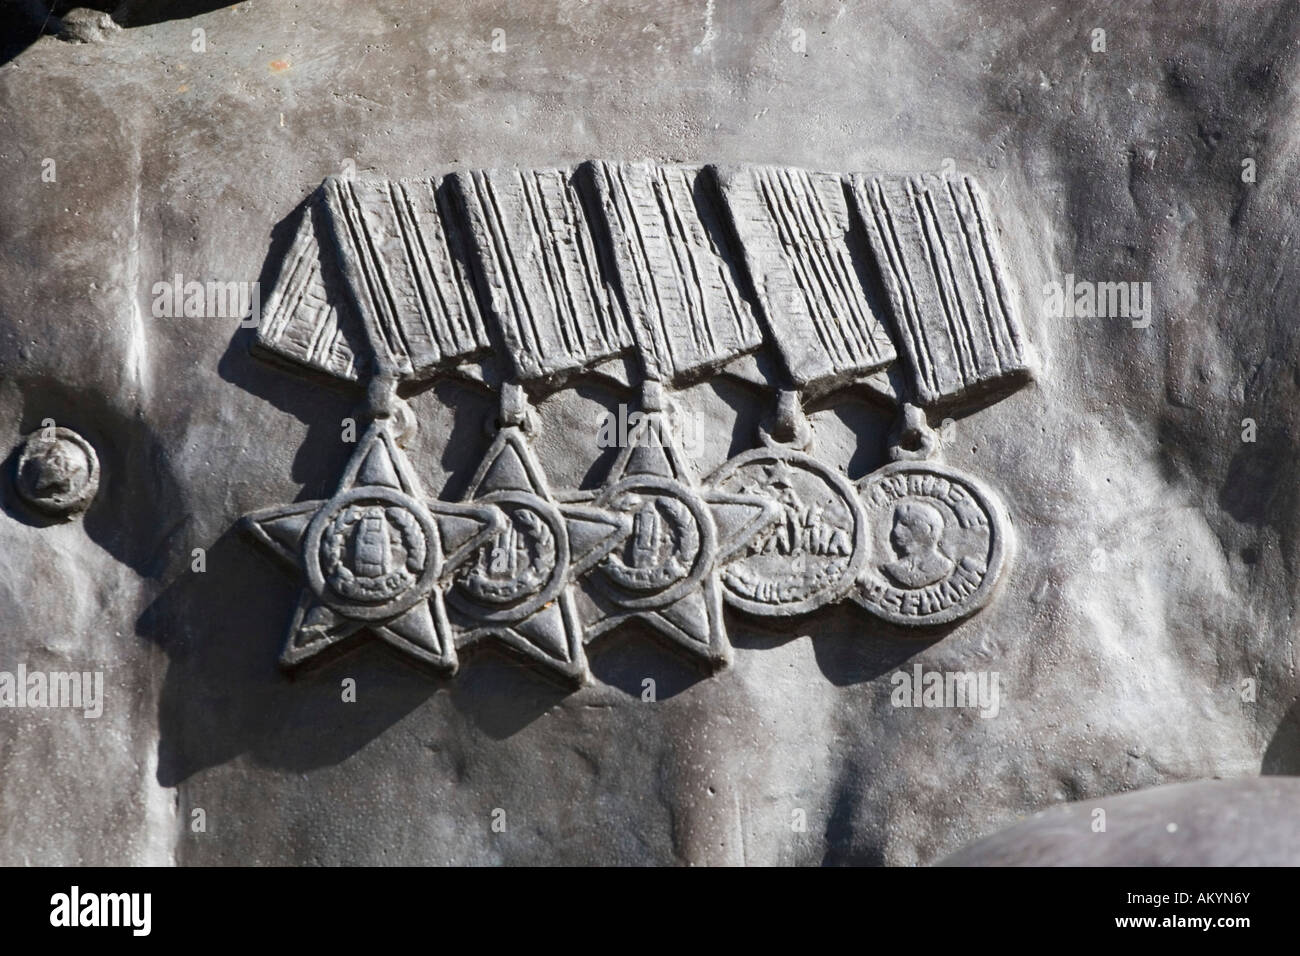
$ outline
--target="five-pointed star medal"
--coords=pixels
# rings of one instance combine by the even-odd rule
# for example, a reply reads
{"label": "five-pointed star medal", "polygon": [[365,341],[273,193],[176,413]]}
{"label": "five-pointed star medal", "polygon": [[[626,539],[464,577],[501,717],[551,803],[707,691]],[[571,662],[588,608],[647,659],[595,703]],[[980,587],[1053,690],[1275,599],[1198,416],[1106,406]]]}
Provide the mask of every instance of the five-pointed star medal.
{"label": "five-pointed star medal", "polygon": [[719,568],[739,553],[758,532],[778,517],[779,508],[768,495],[730,493],[698,485],[693,471],[671,440],[666,417],[661,410],[644,411],[593,502],[598,506],[627,514],[632,526],[621,550],[608,555],[590,574],[599,617],[587,626],[592,637],[636,617],[712,667],[722,667],[732,659],[723,616]]}
{"label": "five-pointed star medal", "polygon": [[458,647],[490,637],[565,681],[580,684],[589,679],[581,628],[572,593],[574,579],[617,546],[629,529],[622,517],[594,507],[557,502],[520,426],[508,425],[501,427],[470,484],[465,499],[466,503],[491,504],[505,513],[505,525],[455,572],[447,598],[452,622],[459,632]]}
{"label": "five-pointed star medal", "polygon": [[502,517],[495,508],[446,502],[424,497],[409,462],[395,442],[386,420],[372,423],[353,454],[333,498],[264,509],[244,516],[241,524],[251,535],[295,568],[306,581],[281,656],[281,664],[291,668],[332,649],[339,650],[354,635],[366,629],[400,651],[438,669],[454,673],[457,660],[443,601],[443,588],[450,573],[500,528]]}

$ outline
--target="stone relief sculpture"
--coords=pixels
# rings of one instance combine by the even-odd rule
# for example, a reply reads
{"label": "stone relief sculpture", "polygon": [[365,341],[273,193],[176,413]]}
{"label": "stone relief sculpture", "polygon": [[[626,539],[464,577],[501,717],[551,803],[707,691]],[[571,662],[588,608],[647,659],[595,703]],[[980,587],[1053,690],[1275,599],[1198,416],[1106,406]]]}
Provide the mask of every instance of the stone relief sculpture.
{"label": "stone relief sculpture", "polygon": [[[544,4],[222,0],[0,0],[0,420],[7,456],[0,503],[0,865],[569,864],[1296,863],[1300,759],[1297,294],[1290,225],[1296,214],[1297,7],[1205,0],[1174,16],[1150,3],[1055,5],[663,0]],[[976,915],[1049,911],[1009,892]],[[87,877],[61,887],[70,911],[102,890]],[[968,905],[978,892],[897,896]]]}
{"label": "stone relief sculpture", "polygon": [[[423,660],[455,669],[458,649],[492,637],[562,681],[588,681],[584,642],[635,616],[712,667],[731,660],[722,603],[760,620],[806,615],[850,597],[876,617],[907,628],[946,623],[976,612],[992,598],[1012,549],[1011,523],[998,497],[981,481],[941,465],[924,409],[1006,390],[1028,381],[1030,367],[986,201],[971,178],[867,178],[785,168],[689,166],[592,161],[575,168],[473,172],[415,181],[329,179],[308,205],[257,329],[258,352],[314,371],[371,384],[370,426],[335,500],[258,513],[245,519],[252,533],[305,570],[312,592],[295,616],[283,661],[292,665],[364,626]],[[553,491],[529,447],[530,401],[596,369],[618,377],[630,367],[641,377],[642,414],[601,491]],[[396,384],[454,372],[481,380],[501,396],[492,441],[462,503],[423,500],[403,462],[395,421],[419,427]],[[723,374],[766,344],[776,359],[770,374],[740,371],[776,388],[774,410],[750,449],[701,480],[674,446],[667,411],[671,387]],[[854,483],[807,452],[811,434],[802,397],[856,386],[896,404],[902,424],[892,464]],[[887,376],[903,355],[905,375]]]}

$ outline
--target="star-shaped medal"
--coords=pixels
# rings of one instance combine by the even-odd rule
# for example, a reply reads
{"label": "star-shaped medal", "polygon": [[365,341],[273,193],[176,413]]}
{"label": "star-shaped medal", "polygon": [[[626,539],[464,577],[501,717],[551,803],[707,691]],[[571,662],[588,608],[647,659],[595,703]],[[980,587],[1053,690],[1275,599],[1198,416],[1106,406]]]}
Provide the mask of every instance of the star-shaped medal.
{"label": "star-shaped medal", "polygon": [[240,523],[251,535],[299,571],[306,582],[293,618],[280,663],[287,667],[297,666],[331,649],[338,651],[354,635],[367,630],[397,649],[436,669],[454,673],[457,660],[441,592],[451,572],[502,526],[501,512],[489,506],[449,503],[425,497],[404,453],[398,448],[386,419],[372,423],[354,452],[333,498],[267,509],[247,514]]}
{"label": "star-shaped medal", "polygon": [[458,646],[465,646],[491,636],[533,664],[566,681],[579,684],[589,679],[580,621],[574,607],[573,580],[612,550],[628,533],[628,525],[621,517],[586,505],[556,502],[520,424],[507,424],[501,427],[470,485],[465,502],[499,508],[506,521],[454,574],[447,599],[452,622],[459,632]]}
{"label": "star-shaped medal", "polygon": [[718,570],[779,514],[776,504],[766,495],[725,492],[699,485],[691,468],[670,437],[667,417],[660,409],[643,412],[593,503],[597,506],[624,515],[632,528],[622,543],[590,572],[599,617],[588,626],[593,637],[633,617],[642,619],[661,634],[715,668],[727,665],[732,655],[723,617]]}

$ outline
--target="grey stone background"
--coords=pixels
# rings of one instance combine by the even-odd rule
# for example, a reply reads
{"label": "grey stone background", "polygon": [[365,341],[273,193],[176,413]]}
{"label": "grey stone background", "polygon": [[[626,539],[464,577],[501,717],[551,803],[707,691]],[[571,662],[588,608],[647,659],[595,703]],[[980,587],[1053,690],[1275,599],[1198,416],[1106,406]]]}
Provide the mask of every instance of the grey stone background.
{"label": "grey stone background", "polygon": [[[108,700],[99,721],[65,711],[0,710],[0,863],[928,863],[1037,809],[1172,781],[1298,771],[1296,664],[1296,272],[1288,260],[1297,193],[1296,4],[821,2],[296,3],[255,0],[174,20],[142,3],[123,30],[83,30],[88,43],[43,36],[0,67],[0,448],[52,417],[93,441],[104,467],[98,499],[82,522],[46,525],[16,502],[8,473],[0,487],[0,669],[104,670]],[[1037,384],[960,420],[946,461],[982,477],[1005,497],[1020,540],[1017,560],[992,606],[948,632],[907,638],[848,605],[776,632],[730,617],[736,664],[712,680],[632,628],[592,646],[596,684],[570,696],[507,660],[477,655],[453,682],[430,679],[372,645],[294,681],[274,665],[298,585],[232,526],[246,510],[330,493],[351,449],[338,436],[359,395],[302,380],[256,362],[234,320],[153,318],[151,286],[172,277],[269,281],[298,203],[350,159],[359,173],[395,177],[509,164],[544,166],[596,158],[775,163],[839,171],[938,171],[947,157],[989,191],[1041,370]],[[428,489],[458,497],[482,449],[488,395],[447,381],[412,398],[422,425],[411,455]],[[540,455],[556,487],[599,484],[612,456],[594,447],[595,414],[632,396],[592,383],[543,403]],[[891,708],[889,674],[918,662],[928,669],[999,671],[1001,713]],[[857,397],[815,410],[816,454],[857,478],[883,462],[889,414]],[[1151,281],[1153,323],[1046,317],[1039,290],[1068,273],[1098,281]],[[700,453],[701,474],[749,446],[772,395],[720,379],[681,397],[720,440]],[[189,571],[194,547],[208,548],[206,574]],[[358,702],[340,702],[342,678],[357,679]],[[642,678],[658,681],[659,702],[640,700]],[[192,809],[207,811],[207,833],[190,832]],[[42,158],[57,161],[57,183],[41,182]],[[493,808],[507,811],[507,832],[490,831]],[[1258,421],[1258,441],[1240,440],[1245,417]],[[1092,29],[1106,29],[1106,53],[1091,51]],[[1241,701],[1244,678],[1257,681],[1257,702]],[[1257,160],[1257,183],[1240,178],[1246,157]],[[806,811],[807,833],[791,832],[793,810]],[[193,29],[206,31],[206,53],[191,51]],[[492,52],[492,30],[505,30],[506,53]]]}

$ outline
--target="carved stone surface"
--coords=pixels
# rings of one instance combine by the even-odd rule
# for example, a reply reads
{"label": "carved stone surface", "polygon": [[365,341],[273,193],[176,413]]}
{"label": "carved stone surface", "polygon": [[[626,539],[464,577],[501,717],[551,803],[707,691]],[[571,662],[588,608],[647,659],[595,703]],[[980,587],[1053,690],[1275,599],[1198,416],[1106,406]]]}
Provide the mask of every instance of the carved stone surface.
{"label": "carved stone surface", "polygon": [[267,295],[257,329],[257,346],[266,355],[346,380],[357,381],[363,375],[358,356],[368,355],[361,324],[347,298],[346,287],[339,277],[333,243],[323,222],[320,196],[313,196],[304,210],[292,243],[284,257],[277,280]]}
{"label": "carved stone surface", "polygon": [[894,623],[906,626],[945,624],[968,616],[987,604],[1001,576],[1010,544],[1011,530],[1000,501],[977,480],[952,469],[926,462],[898,462],[881,469],[859,482],[871,557],[855,591],[855,599],[868,610]]}
{"label": "carved stone surface", "polygon": [[1029,372],[1026,344],[1016,316],[1014,301],[983,192],[971,177],[869,178],[861,175],[852,177],[852,191],[885,281],[920,405],[933,405],[1018,386]]}
{"label": "carved stone surface", "polygon": [[28,504],[47,514],[65,517],[74,516],[87,508],[97,492],[99,483],[99,461],[94,449],[85,439],[70,429],[56,426],[45,428],[26,437],[16,464],[15,482],[18,492]]}
{"label": "carved stone surface", "polygon": [[491,509],[424,499],[417,479],[385,422],[376,422],[360,441],[333,497],[325,501],[310,501],[251,513],[242,520],[245,527],[258,541],[298,570],[306,582],[280,660],[285,666],[296,666],[338,646],[366,628],[391,645],[436,668],[455,671],[457,660],[439,583],[501,531],[501,515]]}
{"label": "carved stone surface", "polygon": [[632,344],[624,308],[600,270],[588,217],[568,169],[486,171],[450,177],[465,214],[484,293],[501,330],[505,354],[521,380],[555,380],[615,356]]}
{"label": "carved stone surface", "polygon": [[625,163],[588,163],[587,178],[599,199],[607,247],[615,266],[643,360],[653,377],[679,381],[695,379],[758,347],[763,340],[749,303],[738,286],[736,255],[724,232],[713,186],[699,168],[667,166],[649,162]]}
{"label": "carved stone surface", "polygon": [[[1300,866],[1300,826],[1293,811],[1300,797],[1300,780],[1285,777],[1173,784],[1099,799],[1053,807],[963,848],[940,862],[945,866],[1072,866],[1189,867]],[[1098,820],[1105,820],[1105,830],[1098,830]]]}
{"label": "carved stone surface", "polygon": [[842,477],[809,455],[792,449],[775,447],[750,451],[732,459],[710,477],[709,483],[723,490],[766,497],[776,505],[776,516],[746,546],[742,555],[725,569],[723,579],[729,604],[755,615],[783,617],[811,612],[841,599],[849,591],[866,558],[866,528],[860,505],[850,485]]}
{"label": "carved stone surface", "polygon": [[843,186],[836,175],[784,168],[744,167],[717,171],[730,218],[739,237],[769,327],[795,386],[815,389],[829,383],[840,383],[887,366],[897,355],[877,306],[869,302],[863,273],[868,267],[850,246],[850,224]]}
{"label": "carved stone surface", "polygon": [[475,299],[468,287],[464,252],[454,219],[445,216],[441,208],[447,201],[436,180],[359,182],[334,178],[323,185],[325,207],[339,259],[356,310],[381,365],[407,377],[422,379],[487,351],[488,339]]}
{"label": "carved stone surface", "polygon": [[732,656],[723,614],[721,581],[728,565],[777,517],[775,504],[764,494],[738,494],[716,487],[697,488],[693,470],[674,445],[661,409],[652,409],[638,425],[594,500],[596,505],[626,518],[626,532],[618,547],[603,559],[593,574],[598,590],[591,598],[596,610],[596,622],[590,629],[592,636],[635,618],[646,622],[661,635],[713,666],[727,664]]}
{"label": "carved stone surface", "polygon": [[479,545],[473,557],[453,576],[449,599],[462,645],[493,637],[526,660],[563,679],[581,684],[589,678],[581,629],[574,602],[573,585],[576,577],[608,555],[628,532],[620,515],[588,506],[556,502],[526,437],[527,418],[523,416],[513,423],[503,423],[470,484],[466,501],[493,505],[505,518],[495,536]]}
{"label": "carved stone surface", "polygon": [[[1001,504],[978,481],[930,460],[938,451],[921,409],[905,402],[899,432],[920,441],[915,450],[897,442],[891,454],[908,459],[862,479],[863,506],[846,478],[805,452],[813,437],[799,395],[856,383],[896,358],[879,300],[870,294],[865,236],[851,225],[841,177],[781,167],[684,167],[653,163],[588,162],[576,174],[560,169],[457,173],[446,191],[436,181],[328,180],[321,188],[339,262],[370,349],[365,374],[374,415],[393,413],[396,385],[454,369],[489,343],[476,303],[480,296],[505,358],[483,374],[487,386],[501,381],[498,433],[467,494],[499,511],[494,537],[449,578],[448,600],[466,645],[493,636],[531,662],[579,684],[588,680],[581,619],[592,637],[636,617],[715,667],[731,661],[721,601],[761,618],[809,615],[852,594],[864,608],[897,625],[941,625],[967,617],[987,604],[1001,575],[1010,532]],[[907,186],[909,209],[874,208],[891,241],[872,233],[880,271],[901,270],[907,292],[893,288],[894,324],[927,347],[925,373],[964,375],[961,361],[974,358],[969,311],[980,308],[996,354],[998,329],[1019,357],[1019,334],[1003,311],[1004,266],[990,257],[988,213],[969,181]],[[311,588],[343,621],[320,625],[300,612],[291,642],[397,615],[431,594],[440,574],[434,561],[425,562],[433,519],[389,493],[346,487],[299,537]],[[643,376],[643,410],[600,493],[567,492],[564,506],[553,500],[528,438],[537,423],[520,381],[551,389],[615,356],[629,330]],[[775,421],[759,431],[763,447],[730,458],[700,492],[669,431],[662,380],[687,384],[764,344],[766,334],[784,369]],[[967,335],[946,354],[913,322],[918,304],[898,233],[914,246],[922,232],[932,264],[941,246],[946,273],[931,276],[946,305],[958,300]],[[308,207],[275,289],[260,343],[280,341],[288,302],[301,295],[312,209]],[[398,565],[390,569],[387,545],[361,562],[380,569],[360,579],[354,566],[373,541],[394,541]],[[579,614],[573,585],[593,565],[595,589]],[[963,270],[970,264],[998,301],[984,305]],[[260,531],[286,519],[273,511],[252,525]],[[435,651],[453,668],[455,655],[443,636]],[[871,198],[892,197],[896,187],[873,182]],[[724,235],[719,204],[725,205],[734,235]],[[993,382],[1008,374],[1009,362],[985,376]],[[376,605],[354,603],[360,588]],[[923,302],[927,322],[939,300]],[[964,242],[965,260],[947,249]]]}
{"label": "carved stone surface", "polygon": [[[0,443],[8,454],[0,501],[0,670],[101,672],[104,713],[0,706],[0,863],[932,863],[1041,809],[1184,780],[1300,772],[1295,570],[1300,564],[1294,241],[1297,23],[1292,9],[1212,1],[1181,18],[1138,4],[1024,10],[1023,4],[831,3],[504,4],[176,4],[144,20],[126,0],[119,26],[0,43]],[[99,489],[77,521],[56,521],[23,498],[20,449],[47,419],[82,436],[99,456]],[[1006,537],[1001,570],[977,614],[910,627],[862,605],[867,579],[907,593]],[[871,508],[868,490],[893,461],[972,479],[989,538],[922,494]],[[658,385],[680,468],[621,460],[636,413]],[[338,488],[372,426],[390,437],[412,480]],[[188,283],[260,283],[260,316],[173,307]],[[896,682],[964,674],[999,680],[982,709],[900,692]],[[724,554],[720,495],[761,498],[778,513]],[[332,642],[285,674],[286,629],[319,625]],[[477,473],[505,447],[540,483],[499,484]],[[1133,282],[1133,314],[1098,313],[1093,291]],[[287,524],[279,549],[239,524],[274,507]],[[785,601],[739,606],[745,582],[786,584]],[[342,234],[319,187],[360,191],[341,203]],[[523,418],[502,417],[503,392],[526,390]],[[831,541],[858,524],[860,560]],[[711,574],[706,561],[703,513],[718,533]],[[782,482],[821,515],[784,506]],[[910,549],[937,524],[936,549]]]}

